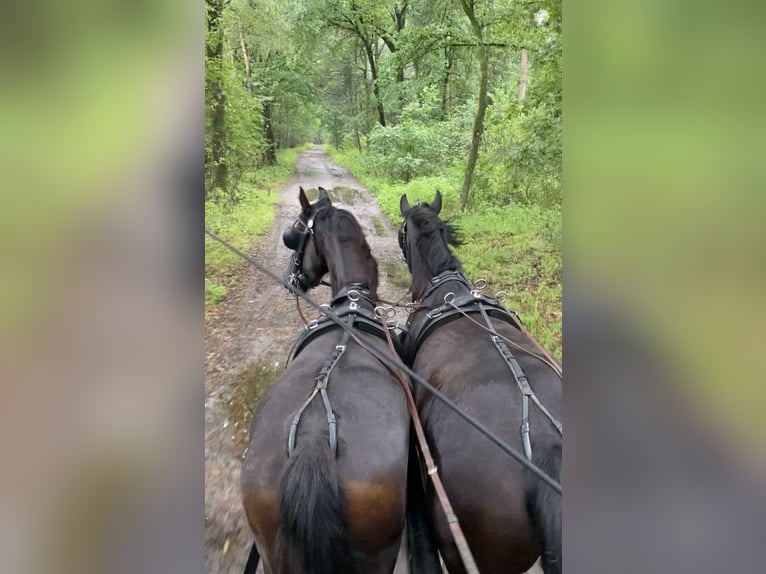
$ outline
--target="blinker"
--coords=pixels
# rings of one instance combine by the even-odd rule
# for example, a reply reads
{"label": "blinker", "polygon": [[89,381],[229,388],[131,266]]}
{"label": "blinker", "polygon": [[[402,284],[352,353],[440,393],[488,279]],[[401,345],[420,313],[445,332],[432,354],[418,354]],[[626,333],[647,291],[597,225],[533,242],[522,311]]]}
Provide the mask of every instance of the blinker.
{"label": "blinker", "polygon": [[412,268],[411,263],[408,256],[407,233],[407,220],[405,219],[400,228],[398,234],[398,240],[399,246],[402,252],[403,259],[406,263],[411,272]]}
{"label": "blinker", "polygon": [[283,242],[285,246],[289,249],[294,251],[298,249],[300,243],[300,239],[302,234],[298,230],[293,227],[286,230],[283,234]]}

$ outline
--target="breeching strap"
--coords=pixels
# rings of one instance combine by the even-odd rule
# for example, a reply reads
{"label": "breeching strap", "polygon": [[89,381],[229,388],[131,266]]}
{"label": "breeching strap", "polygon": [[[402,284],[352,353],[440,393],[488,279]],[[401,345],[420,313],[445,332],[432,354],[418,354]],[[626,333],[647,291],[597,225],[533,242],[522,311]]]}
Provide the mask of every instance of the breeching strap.
{"label": "breeching strap", "polygon": [[[398,369],[393,369],[389,367],[403,388],[405,395],[408,409],[427,470],[444,513],[454,540],[467,574],[480,574],[456,515],[450,503],[442,483],[436,466],[431,454],[408,381],[402,372]],[[390,351],[394,356],[398,356],[395,349],[388,327],[384,323],[384,330]]]}

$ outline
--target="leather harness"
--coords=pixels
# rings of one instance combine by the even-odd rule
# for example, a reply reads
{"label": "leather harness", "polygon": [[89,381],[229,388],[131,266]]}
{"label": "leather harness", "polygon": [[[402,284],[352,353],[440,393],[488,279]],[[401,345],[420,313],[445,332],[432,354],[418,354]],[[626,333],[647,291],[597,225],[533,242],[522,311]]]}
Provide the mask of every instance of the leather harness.
{"label": "leather harness", "polygon": [[[385,341],[385,333],[383,324],[375,314],[375,306],[367,287],[358,283],[351,283],[339,291],[328,306],[334,314],[349,326],[379,337]],[[298,427],[303,413],[317,395],[321,397],[328,423],[330,448],[337,454],[337,421],[330,402],[327,390],[331,373],[346,351],[350,337],[349,331],[344,330],[338,343],[328,359],[319,369],[314,379],[315,384],[311,393],[294,416],[291,425],[288,438],[288,457],[294,451]],[[293,345],[287,361],[289,365],[298,355],[313,339],[339,326],[328,316],[323,314],[320,318],[311,321]]]}
{"label": "leather harness", "polygon": [[450,292],[445,295],[443,304],[433,308],[426,314],[426,318],[412,326],[410,318],[407,323],[407,340],[412,342],[405,346],[403,357],[406,363],[411,367],[419,349],[427,338],[438,328],[467,315],[480,314],[488,330],[493,344],[508,367],[522,395],[522,413],[521,434],[526,458],[532,459],[529,418],[529,400],[531,399],[551,422],[558,432],[563,436],[563,427],[541,403],[532,389],[525,374],[518,361],[496,330],[491,319],[493,317],[507,323],[520,330],[521,321],[515,313],[506,309],[495,299],[488,298],[472,287],[465,277],[458,271],[449,270],[436,275],[419,301],[424,301],[447,282],[456,282],[469,292],[460,295]]}

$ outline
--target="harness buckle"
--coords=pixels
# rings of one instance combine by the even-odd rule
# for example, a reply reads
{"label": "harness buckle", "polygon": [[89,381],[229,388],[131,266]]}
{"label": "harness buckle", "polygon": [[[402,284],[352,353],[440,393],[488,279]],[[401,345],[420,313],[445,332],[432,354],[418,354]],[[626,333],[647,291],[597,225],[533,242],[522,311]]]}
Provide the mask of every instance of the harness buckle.
{"label": "harness buckle", "polygon": [[438,317],[442,315],[442,311],[441,307],[431,311],[426,315],[429,319],[433,319]]}
{"label": "harness buckle", "polygon": [[306,329],[311,330],[317,327],[318,323],[318,321],[317,319],[313,319],[307,324]]}
{"label": "harness buckle", "polygon": [[336,344],[335,350],[341,353],[342,353],[345,351],[346,347],[345,345],[339,345],[341,344],[337,345]]}
{"label": "harness buckle", "polygon": [[351,300],[351,301],[349,305],[349,309],[353,311],[358,309],[358,305],[355,301],[357,300]]}

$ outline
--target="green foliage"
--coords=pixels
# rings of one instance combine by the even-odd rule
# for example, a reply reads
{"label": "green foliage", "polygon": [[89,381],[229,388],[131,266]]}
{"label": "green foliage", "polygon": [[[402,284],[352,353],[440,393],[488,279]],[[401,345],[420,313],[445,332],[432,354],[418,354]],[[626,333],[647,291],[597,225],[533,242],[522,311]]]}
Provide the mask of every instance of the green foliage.
{"label": "green foliage", "polygon": [[470,212],[455,219],[463,233],[465,244],[456,250],[467,276],[472,279],[482,278],[488,281],[491,293],[503,290],[508,293],[507,306],[516,310],[532,334],[560,360],[561,354],[562,257],[560,245],[561,215],[558,209],[544,209],[537,206],[514,204],[502,207],[490,207]]}
{"label": "green foliage", "polygon": [[500,92],[495,95],[495,103],[488,110],[483,149],[480,155],[475,182],[475,188],[471,200],[473,204],[487,204],[504,205],[514,201],[528,204],[561,205],[561,119],[550,106],[529,106],[517,101],[515,93]]}
{"label": "green foliage", "polygon": [[[246,252],[250,250],[257,237],[269,228],[274,218],[275,206],[279,199],[278,189],[292,177],[299,149],[291,149],[278,152],[278,165],[262,168],[245,174],[239,192],[237,201],[228,201],[228,195],[220,190],[214,190],[209,194],[205,204],[205,223],[207,228],[224,238],[238,248]],[[211,305],[219,302],[225,298],[228,288],[235,282],[242,267],[242,260],[221,245],[206,236],[205,245],[205,273],[206,305]]]}
{"label": "green foliage", "polygon": [[[264,125],[271,124],[277,149],[308,140],[331,143],[327,150],[367,184],[392,222],[399,222],[399,198],[404,192],[413,200],[431,200],[437,188],[444,194],[444,212],[463,228],[467,244],[457,252],[468,274],[511,292],[510,300],[542,343],[560,355],[561,291],[561,0],[542,0],[534,5],[507,0],[475,0],[468,11],[452,0],[414,3],[322,0],[231,0],[223,13],[223,59],[208,66],[208,85],[221,84],[226,96],[226,155],[231,190],[209,190],[209,215],[246,249],[270,220],[273,207],[262,191],[274,174],[260,169],[269,134]],[[458,211],[460,191],[473,137],[473,122],[479,99],[480,77],[488,78],[488,105],[466,213]],[[208,261],[217,277],[208,288],[209,301],[222,299],[230,282],[225,261],[215,255]],[[529,56],[525,98],[519,102],[522,46]],[[480,57],[479,40],[488,46],[488,61]],[[480,74],[479,61],[487,62],[487,75]],[[219,36],[209,35],[208,46],[214,45]],[[547,17],[534,17],[543,8]]]}
{"label": "green foliage", "polygon": [[368,155],[352,150],[335,150],[328,146],[327,150],[335,160],[351,169],[374,195],[385,214],[396,224],[400,224],[399,202],[402,194],[406,194],[411,203],[418,200],[431,202],[437,188],[444,195],[442,216],[449,219],[460,228],[465,244],[455,251],[469,279],[484,279],[488,281],[490,292],[508,291],[507,306],[516,310],[532,334],[559,359],[561,358],[562,293],[561,212],[559,206],[549,207],[531,204],[482,205],[463,213],[459,211],[459,198],[462,181],[462,164],[453,164],[439,175],[416,178],[408,183],[392,182],[371,172]]}
{"label": "green foliage", "polygon": [[[206,188],[208,195],[221,196],[220,192],[213,192],[213,166],[224,162],[228,170],[227,201],[235,201],[248,194],[246,177],[268,162],[267,150],[270,146],[286,148],[297,146],[313,138],[318,124],[311,79],[305,72],[310,65],[311,54],[294,41],[297,34],[294,26],[300,12],[300,2],[283,3],[272,0],[208,0],[206,6],[210,15],[213,4],[220,13],[216,28],[208,30],[206,36],[206,123],[205,142],[206,164]],[[223,127],[216,127],[214,119],[218,110],[214,104],[222,98],[224,102]],[[214,153],[214,141],[225,141],[223,158],[219,160]],[[265,127],[271,124],[273,139]],[[267,109],[271,111],[271,118],[266,117]]]}
{"label": "green foliage", "polygon": [[398,124],[385,127],[378,125],[373,129],[368,140],[368,150],[371,157],[369,164],[376,174],[386,174],[394,180],[408,182],[414,178],[432,175],[460,157],[466,151],[469,141],[465,124],[471,120],[466,113],[457,115],[448,121],[439,121],[440,112],[438,94],[434,88],[427,88],[422,91],[419,99],[406,105],[402,110]]}

